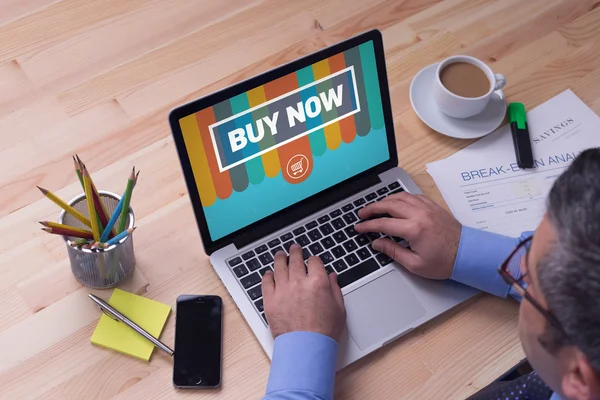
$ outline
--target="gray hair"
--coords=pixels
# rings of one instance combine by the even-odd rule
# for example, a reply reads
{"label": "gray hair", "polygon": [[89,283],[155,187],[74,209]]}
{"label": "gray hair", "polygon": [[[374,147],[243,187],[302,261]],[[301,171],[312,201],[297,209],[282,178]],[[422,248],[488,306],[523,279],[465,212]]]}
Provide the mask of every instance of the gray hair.
{"label": "gray hair", "polygon": [[546,332],[540,339],[543,346],[554,353],[566,344],[576,346],[585,355],[596,372],[600,373],[600,149],[591,149],[583,152],[574,160],[572,164],[555,182],[548,196],[548,215],[551,223],[557,234],[557,243],[553,249],[540,263],[538,270],[539,281],[550,310],[562,325],[567,337],[552,325],[548,324]]}

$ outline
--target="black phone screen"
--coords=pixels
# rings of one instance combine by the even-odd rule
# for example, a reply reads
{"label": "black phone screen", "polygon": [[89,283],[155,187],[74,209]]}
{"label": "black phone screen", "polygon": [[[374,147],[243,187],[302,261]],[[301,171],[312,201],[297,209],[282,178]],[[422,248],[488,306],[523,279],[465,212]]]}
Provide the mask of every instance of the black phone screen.
{"label": "black phone screen", "polygon": [[221,378],[222,312],[222,299],[217,296],[196,296],[184,295],[177,298],[174,363],[173,380],[175,387],[214,387],[219,386]]}

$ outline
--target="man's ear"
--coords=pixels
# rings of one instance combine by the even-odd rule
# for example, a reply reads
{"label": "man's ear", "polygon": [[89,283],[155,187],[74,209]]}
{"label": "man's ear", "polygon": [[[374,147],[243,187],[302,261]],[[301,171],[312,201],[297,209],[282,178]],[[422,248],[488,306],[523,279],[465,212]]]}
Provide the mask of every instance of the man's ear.
{"label": "man's ear", "polygon": [[562,380],[562,391],[567,398],[575,400],[592,400],[600,398],[600,375],[593,369],[585,355],[577,349],[573,349],[572,354],[569,361]]}

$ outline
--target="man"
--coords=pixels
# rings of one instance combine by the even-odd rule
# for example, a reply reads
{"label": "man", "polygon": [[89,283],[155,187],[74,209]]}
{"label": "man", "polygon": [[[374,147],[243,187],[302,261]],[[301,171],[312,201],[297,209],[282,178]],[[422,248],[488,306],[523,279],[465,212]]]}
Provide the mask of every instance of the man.
{"label": "man", "polygon": [[[600,149],[584,151],[556,181],[548,197],[548,210],[534,235],[524,233],[519,240],[462,226],[448,213],[425,196],[400,193],[368,206],[359,212],[363,221],[354,228],[359,232],[380,232],[387,235],[404,237],[411,243],[411,251],[388,239],[379,239],[373,242],[374,248],[387,254],[413,273],[432,279],[452,279],[501,297],[511,295],[520,300],[519,333],[523,348],[536,373],[527,377],[517,389],[500,385],[481,392],[477,398],[544,399],[564,399],[587,400],[600,398]],[[313,257],[308,260],[308,275],[305,270],[300,247],[291,247],[289,259],[282,253],[276,255],[274,273],[266,274],[263,280],[264,306],[275,342],[271,371],[265,399],[274,400],[332,399],[337,345],[345,319],[343,299],[334,274],[327,276],[320,259]],[[387,218],[368,219],[382,214],[390,214]]]}

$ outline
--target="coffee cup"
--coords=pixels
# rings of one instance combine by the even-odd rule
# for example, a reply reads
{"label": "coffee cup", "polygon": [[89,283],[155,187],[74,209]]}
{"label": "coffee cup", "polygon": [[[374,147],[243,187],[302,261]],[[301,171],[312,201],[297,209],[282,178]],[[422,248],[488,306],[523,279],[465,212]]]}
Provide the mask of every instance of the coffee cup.
{"label": "coffee cup", "polygon": [[450,57],[440,62],[437,68],[433,89],[434,100],[441,111],[450,117],[462,119],[474,116],[482,112],[488,104],[493,93],[503,88],[507,82],[503,74],[496,74],[482,61],[470,56],[459,55]]}

